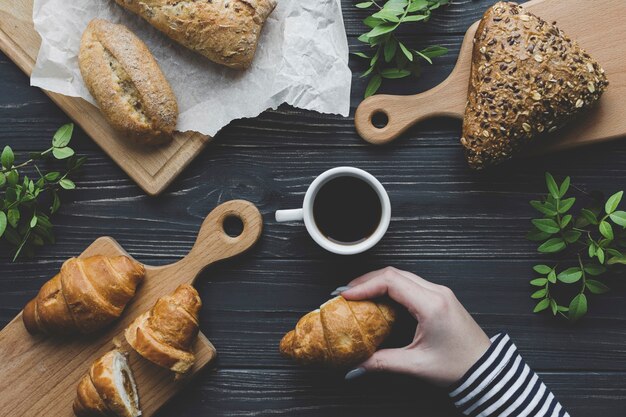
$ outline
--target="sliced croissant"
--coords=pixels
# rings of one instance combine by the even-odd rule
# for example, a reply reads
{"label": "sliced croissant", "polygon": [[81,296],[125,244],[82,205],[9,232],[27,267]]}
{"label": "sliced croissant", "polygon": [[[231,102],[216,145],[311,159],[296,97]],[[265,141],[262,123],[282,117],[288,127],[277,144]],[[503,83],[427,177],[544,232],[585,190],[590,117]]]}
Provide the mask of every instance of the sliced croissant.
{"label": "sliced croissant", "polygon": [[77,397],[74,402],[73,407],[74,413],[79,417],[104,416],[137,417],[141,415],[138,393],[131,369],[128,364],[126,356],[116,349],[107,353],[92,364],[90,370],[81,380],[77,388]]}
{"label": "sliced croissant", "polygon": [[143,265],[125,256],[110,257],[98,255],[86,258],[71,258],[63,264],[59,273],[43,285],[37,296],[26,305],[23,312],[23,321],[26,328],[32,334],[40,332],[51,334],[91,333],[101,329],[119,317],[127,304],[134,295],[137,287],[144,277],[145,273]]}
{"label": "sliced croissant", "polygon": [[384,303],[368,301],[348,301],[339,296],[326,302],[318,309],[303,316],[298,322],[294,330],[287,333],[280,342],[280,351],[283,355],[291,358],[302,364],[313,364],[340,367],[350,366],[363,361],[373,354],[378,347],[389,334],[395,318],[395,312],[390,306]]}
{"label": "sliced croissant", "polygon": [[195,362],[195,356],[191,350],[199,331],[199,313],[201,306],[201,300],[197,292],[192,286],[184,284],[180,286],[170,295],[165,296],[159,299],[151,310],[138,317],[125,331],[125,337],[127,341],[141,356],[158,365],[180,374],[187,372]]}

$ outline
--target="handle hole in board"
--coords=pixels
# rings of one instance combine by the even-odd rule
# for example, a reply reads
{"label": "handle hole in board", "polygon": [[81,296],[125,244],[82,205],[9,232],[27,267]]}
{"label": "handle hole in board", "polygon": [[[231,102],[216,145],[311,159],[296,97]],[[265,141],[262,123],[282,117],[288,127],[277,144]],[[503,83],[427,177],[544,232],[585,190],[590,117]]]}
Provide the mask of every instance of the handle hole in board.
{"label": "handle hole in board", "polygon": [[243,222],[240,217],[233,215],[229,215],[223,219],[223,228],[225,233],[229,236],[233,238],[240,236],[243,232],[244,226]]}
{"label": "handle hole in board", "polygon": [[371,122],[373,126],[379,129],[381,129],[388,125],[389,119],[387,113],[381,110],[378,110],[372,114],[371,118]]}

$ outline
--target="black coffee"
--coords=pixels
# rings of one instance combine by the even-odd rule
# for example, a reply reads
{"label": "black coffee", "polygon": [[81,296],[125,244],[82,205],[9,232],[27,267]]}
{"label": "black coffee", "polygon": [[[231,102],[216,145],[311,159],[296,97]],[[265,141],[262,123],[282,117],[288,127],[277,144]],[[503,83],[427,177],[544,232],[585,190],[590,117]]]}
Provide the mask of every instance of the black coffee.
{"label": "black coffee", "polygon": [[372,235],[380,223],[382,211],[380,199],[374,188],[364,181],[358,178],[350,176],[343,176],[332,179],[323,185],[316,195],[313,208],[313,214],[316,225],[322,234],[330,240],[340,244],[354,244],[363,241]]}

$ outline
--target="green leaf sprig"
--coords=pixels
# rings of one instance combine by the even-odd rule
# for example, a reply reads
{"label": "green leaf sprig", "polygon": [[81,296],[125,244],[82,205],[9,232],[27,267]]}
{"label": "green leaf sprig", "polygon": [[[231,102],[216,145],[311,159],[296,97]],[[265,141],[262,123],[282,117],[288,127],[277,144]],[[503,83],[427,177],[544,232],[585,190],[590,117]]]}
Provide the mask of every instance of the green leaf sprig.
{"label": "green leaf sprig", "polygon": [[369,61],[369,67],[360,77],[366,77],[371,76],[365,91],[365,98],[377,92],[381,85],[383,79],[395,79],[407,77],[411,75],[418,77],[420,73],[420,59],[432,64],[432,58],[441,56],[447,53],[448,49],[440,46],[431,46],[421,50],[410,48],[398,40],[394,33],[402,24],[414,22],[428,21],[433,10],[449,3],[449,0],[386,0],[382,6],[380,1],[366,1],[355,4],[357,8],[374,10],[373,14],[362,21],[370,30],[357,38],[362,42],[366,43],[375,51],[371,54],[359,52],[353,54]]}
{"label": "green leaf sprig", "polygon": [[[53,136],[51,147],[41,152],[31,154],[29,159],[18,164],[15,163],[15,155],[11,147],[5,146],[0,156],[0,239],[5,241],[12,249],[14,262],[22,253],[32,257],[35,248],[55,241],[50,216],[57,212],[61,204],[60,190],[71,190],[77,188],[71,177],[86,161],[86,157],[76,157],[74,151],[69,145],[73,131],[73,124],[65,124]],[[38,163],[49,159],[66,160],[65,170],[56,170],[44,173]],[[30,169],[38,177],[33,180],[26,175],[21,176],[21,171]]]}
{"label": "green leaf sprig", "polygon": [[[530,201],[530,205],[544,216],[531,220],[533,227],[527,236],[529,240],[541,242],[537,249],[541,253],[553,254],[572,249],[577,260],[575,265],[563,268],[558,263],[553,266],[543,264],[535,265],[533,269],[540,276],[530,281],[531,286],[540,287],[534,291],[531,298],[539,300],[534,309],[535,313],[550,309],[553,315],[560,315],[572,321],[577,321],[588,312],[588,294],[602,294],[609,291],[609,287],[599,280],[600,276],[616,265],[626,265],[626,211],[617,210],[624,193],[620,191],[612,195],[606,202],[595,207],[583,208],[576,217],[570,212],[576,201],[576,197],[566,197],[570,186],[570,176],[558,185],[551,173],[545,173],[548,195],[541,200]],[[554,287],[562,284],[577,286],[572,299],[565,305],[560,304],[554,294]]]}

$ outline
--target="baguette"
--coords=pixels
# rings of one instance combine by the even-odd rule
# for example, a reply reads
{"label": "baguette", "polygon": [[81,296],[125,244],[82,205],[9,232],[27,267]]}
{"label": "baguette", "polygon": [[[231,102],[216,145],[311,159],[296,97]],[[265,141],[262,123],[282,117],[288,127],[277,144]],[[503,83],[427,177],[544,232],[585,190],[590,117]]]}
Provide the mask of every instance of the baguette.
{"label": "baguette", "polygon": [[565,125],[574,117],[597,102],[608,84],[604,71],[599,64],[574,41],[569,38],[557,27],[526,11],[523,7],[511,2],[498,2],[487,11],[479,24],[474,40],[468,97],[463,124],[462,144],[465,148],[470,167],[478,169],[497,164],[509,158],[530,142],[544,139],[543,134],[553,132]]}
{"label": "baguette", "polygon": [[154,58],[144,43],[125,27],[99,19],[93,19],[89,24],[82,37],[79,54],[79,67],[83,78],[91,94],[98,104],[104,116],[112,127],[128,138],[143,144],[160,144],[170,141],[176,126],[178,114],[177,102],[170,86]]}
{"label": "baguette", "polygon": [[262,29],[267,18],[276,6],[276,0],[222,0],[202,1],[186,0],[173,2],[169,0],[114,0],[122,7],[142,17],[153,26],[180,44],[203,55],[212,61],[236,69],[245,69],[251,65]]}

